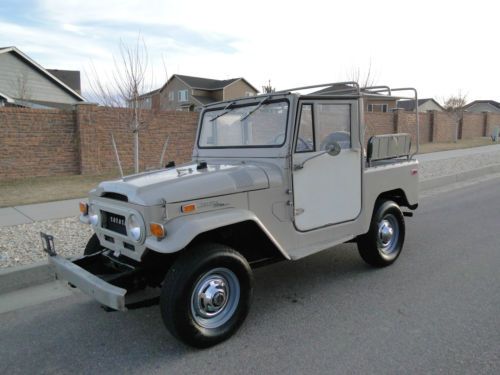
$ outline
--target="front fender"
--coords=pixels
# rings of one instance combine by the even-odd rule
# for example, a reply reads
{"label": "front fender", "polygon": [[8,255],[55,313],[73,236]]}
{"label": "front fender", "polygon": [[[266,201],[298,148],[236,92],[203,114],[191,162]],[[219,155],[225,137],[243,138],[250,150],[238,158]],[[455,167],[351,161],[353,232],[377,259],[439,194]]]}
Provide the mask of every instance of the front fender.
{"label": "front fender", "polygon": [[291,259],[282,247],[260,221],[251,211],[240,209],[229,208],[220,210],[188,215],[175,218],[168,222],[165,226],[167,236],[159,242],[155,237],[148,237],[144,245],[149,249],[162,253],[174,253],[183,249],[190,244],[193,239],[200,234],[207,232],[211,230],[250,220],[256,223],[283,255],[287,259]]}

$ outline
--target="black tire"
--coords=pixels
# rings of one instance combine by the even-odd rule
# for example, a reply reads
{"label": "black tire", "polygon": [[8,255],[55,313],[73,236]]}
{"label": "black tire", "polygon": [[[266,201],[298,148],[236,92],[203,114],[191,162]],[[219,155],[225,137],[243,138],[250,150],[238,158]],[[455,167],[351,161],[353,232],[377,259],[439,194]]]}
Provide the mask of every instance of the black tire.
{"label": "black tire", "polygon": [[357,242],[359,254],[365,262],[374,267],[384,267],[390,265],[396,261],[402,251],[405,235],[405,224],[404,217],[399,206],[393,201],[388,200],[380,201],[376,206],[372,218],[369,231],[365,234],[359,237]]}
{"label": "black tire", "polygon": [[[160,299],[160,308],[163,321],[167,328],[174,337],[193,347],[204,348],[215,345],[230,337],[241,325],[249,312],[253,288],[253,278],[251,268],[243,256],[229,247],[220,244],[210,243],[201,243],[190,248],[180,255],[168,271],[163,284]],[[208,297],[212,303],[204,304],[207,300],[200,297],[209,295],[212,291],[212,298]],[[207,318],[200,314],[215,314]],[[207,312],[210,308],[217,310]]]}
{"label": "black tire", "polygon": [[84,250],[84,255],[90,255],[102,250],[103,249],[96,234],[93,234],[91,238],[89,240]]}

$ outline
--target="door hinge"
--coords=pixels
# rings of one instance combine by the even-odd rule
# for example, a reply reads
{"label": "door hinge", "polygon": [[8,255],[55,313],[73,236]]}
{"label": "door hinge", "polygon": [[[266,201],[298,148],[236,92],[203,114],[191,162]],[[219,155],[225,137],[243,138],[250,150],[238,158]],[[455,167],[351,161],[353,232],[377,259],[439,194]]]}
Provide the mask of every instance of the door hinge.
{"label": "door hinge", "polygon": [[303,213],[304,213],[304,209],[300,208],[296,208],[295,210],[294,208],[294,212],[295,216],[297,216]]}

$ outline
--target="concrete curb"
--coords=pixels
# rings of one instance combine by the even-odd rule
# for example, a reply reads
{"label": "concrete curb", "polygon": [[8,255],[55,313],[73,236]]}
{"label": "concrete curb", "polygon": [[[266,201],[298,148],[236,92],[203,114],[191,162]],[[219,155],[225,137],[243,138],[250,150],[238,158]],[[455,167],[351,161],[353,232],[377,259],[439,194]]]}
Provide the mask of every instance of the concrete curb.
{"label": "concrete curb", "polygon": [[55,277],[52,267],[46,262],[41,262],[33,264],[15,267],[0,270],[0,295],[15,291],[21,289],[53,281]]}
{"label": "concrete curb", "polygon": [[[35,263],[37,264],[9,268],[4,270],[0,270],[0,295],[21,289],[53,281],[55,277],[52,267],[46,262]],[[420,181],[419,188],[422,191],[441,187],[455,183],[464,181],[490,174],[500,173],[500,163],[477,169],[458,173],[453,175],[443,176],[431,179]]]}

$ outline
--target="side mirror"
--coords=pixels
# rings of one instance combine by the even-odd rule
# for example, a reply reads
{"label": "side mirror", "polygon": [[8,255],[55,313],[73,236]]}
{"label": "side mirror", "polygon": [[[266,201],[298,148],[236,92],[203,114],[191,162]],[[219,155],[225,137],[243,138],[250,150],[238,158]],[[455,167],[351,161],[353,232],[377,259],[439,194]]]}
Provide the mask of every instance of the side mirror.
{"label": "side mirror", "polygon": [[341,147],[339,143],[335,141],[333,141],[325,146],[325,150],[330,156],[334,156],[338,155],[341,151]]}
{"label": "side mirror", "polygon": [[324,150],[319,153],[312,156],[304,160],[302,163],[298,164],[294,164],[293,168],[294,170],[298,170],[303,169],[304,165],[309,161],[313,159],[322,155],[327,154],[331,156],[335,156],[339,154],[341,150],[341,147],[339,143],[335,141],[331,141],[326,145]]}

